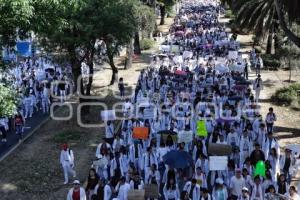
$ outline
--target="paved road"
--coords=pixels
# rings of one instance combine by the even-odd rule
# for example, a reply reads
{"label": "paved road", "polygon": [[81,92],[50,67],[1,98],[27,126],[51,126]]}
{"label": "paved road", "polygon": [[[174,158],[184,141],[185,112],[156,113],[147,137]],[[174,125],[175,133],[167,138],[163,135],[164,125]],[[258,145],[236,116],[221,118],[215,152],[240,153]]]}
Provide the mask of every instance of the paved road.
{"label": "paved road", "polygon": [[[39,113],[34,113],[32,118],[27,118],[26,121],[24,133],[24,138],[33,131],[36,127],[40,126],[42,122],[46,120],[49,116],[48,114],[44,114],[41,112],[37,112]],[[19,143],[19,137],[16,135],[14,130],[10,130],[7,134],[7,142],[1,142],[0,140],[0,160],[12,149]]]}

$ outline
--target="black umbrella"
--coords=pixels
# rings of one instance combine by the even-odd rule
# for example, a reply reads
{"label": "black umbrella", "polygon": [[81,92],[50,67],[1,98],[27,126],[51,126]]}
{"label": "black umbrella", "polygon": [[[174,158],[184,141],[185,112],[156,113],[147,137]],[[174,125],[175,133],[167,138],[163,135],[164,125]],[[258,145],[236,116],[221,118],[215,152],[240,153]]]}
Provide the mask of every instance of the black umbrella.
{"label": "black umbrella", "polygon": [[171,167],[179,169],[178,168],[184,169],[184,168],[193,166],[193,161],[192,157],[188,152],[181,150],[171,150],[171,151],[167,153],[167,154],[163,156],[163,162]]}

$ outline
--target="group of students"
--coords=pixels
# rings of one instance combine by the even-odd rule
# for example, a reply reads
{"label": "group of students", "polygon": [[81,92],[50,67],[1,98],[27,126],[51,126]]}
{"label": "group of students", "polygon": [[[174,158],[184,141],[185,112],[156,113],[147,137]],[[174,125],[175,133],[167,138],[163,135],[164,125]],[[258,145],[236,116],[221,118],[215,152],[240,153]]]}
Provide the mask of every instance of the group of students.
{"label": "group of students", "polygon": [[[56,98],[63,102],[66,98],[67,94],[71,92],[70,89],[72,84],[72,75],[70,67],[66,66],[62,67],[61,65],[57,64],[51,59],[47,57],[37,57],[33,58],[27,58],[20,61],[13,67],[10,67],[7,71],[3,72],[4,74],[6,84],[10,86],[13,90],[17,92],[19,98],[17,112],[14,118],[11,119],[7,116],[0,116],[0,129],[2,137],[2,142],[7,142],[7,133],[11,130],[15,129],[17,134],[22,137],[24,130],[25,120],[31,118],[35,113],[42,112],[45,114],[49,113],[52,100]],[[14,120],[14,126],[12,126],[11,120]]]}
{"label": "group of students", "polygon": [[[277,119],[272,107],[264,118],[259,112],[259,92],[255,91],[263,85],[260,75],[252,82],[248,81],[244,70],[238,70],[234,65],[246,66],[240,54],[235,58],[229,57],[229,51],[238,50],[236,36],[230,37],[218,20],[221,9],[217,1],[212,0],[198,1],[194,0],[184,1],[166,42],[169,46],[179,46],[179,52],[174,54],[155,55],[149,68],[142,71],[139,77],[134,96],[130,98],[125,96],[122,79],[119,87],[124,100],[123,108],[124,116],[120,131],[116,131],[114,121],[106,121],[105,138],[97,147],[95,155],[97,159],[90,170],[85,188],[81,187],[78,180],[74,181],[74,186],[68,193],[68,200],[109,200],[113,199],[126,200],[132,191],[145,189],[145,185],[149,184],[156,185],[159,192],[157,199],[172,200],[274,200],[279,199],[300,200],[296,186],[290,186],[293,174],[300,164],[300,157],[290,149],[285,148],[283,153],[274,134],[274,124]],[[225,170],[211,170],[209,164],[210,155],[209,146],[213,144],[226,145],[231,147],[232,151],[228,156],[228,163]],[[183,168],[177,168],[170,164],[164,163],[165,156],[172,150],[185,151],[190,155],[194,165]],[[149,131],[148,139],[138,139],[132,130],[136,127],[147,127]],[[197,131],[197,123],[200,119],[205,121],[207,136],[198,136]],[[262,160],[265,164],[265,176],[254,175],[256,164]],[[66,167],[62,158],[66,180],[69,172],[73,172],[70,153]],[[178,137],[182,133],[192,133],[191,141],[184,142]],[[64,149],[61,154],[68,154],[68,149]],[[221,67],[216,66],[221,58]],[[179,35],[178,28],[183,32]]]}

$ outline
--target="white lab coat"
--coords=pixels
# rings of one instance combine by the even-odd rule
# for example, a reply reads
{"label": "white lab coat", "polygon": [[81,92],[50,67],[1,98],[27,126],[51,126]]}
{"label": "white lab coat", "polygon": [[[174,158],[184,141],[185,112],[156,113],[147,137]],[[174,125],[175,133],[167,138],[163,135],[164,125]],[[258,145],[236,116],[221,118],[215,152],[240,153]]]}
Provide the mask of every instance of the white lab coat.
{"label": "white lab coat", "polygon": [[[149,167],[151,167],[152,164],[156,164],[157,167],[158,165],[158,160],[157,156],[153,151],[151,154],[149,159],[149,153],[148,152],[143,154],[142,164],[143,168],[141,169],[145,170],[145,174],[147,171],[148,169],[149,171]],[[150,165],[149,165],[149,161],[150,159]]]}
{"label": "white lab coat", "polygon": [[180,199],[180,195],[178,186],[177,183],[174,190],[167,189],[167,186],[166,183],[163,189],[163,191],[165,199],[173,199],[178,200]]}
{"label": "white lab coat", "polygon": [[[282,172],[285,163],[286,157],[285,155],[281,155],[280,158],[279,163],[280,169]],[[294,157],[291,155],[291,161],[289,171],[290,174],[292,174],[294,167],[296,161]]]}
{"label": "white lab coat", "polygon": [[[192,199],[194,200],[196,200],[200,199],[200,186],[197,184],[196,184],[193,190],[193,194],[192,197],[193,195]],[[191,181],[188,181],[185,185],[183,189],[183,190],[188,192],[189,193],[190,193],[192,185]]]}
{"label": "white lab coat", "polygon": [[[264,194],[263,190],[262,185],[257,186],[255,183],[252,187],[252,189],[251,200],[263,200]],[[258,192],[259,193],[259,197],[256,197],[256,193]]]}
{"label": "white lab coat", "polygon": [[[129,167],[129,160],[127,156],[123,155],[122,154],[119,158],[120,167],[121,175],[124,176],[125,176],[128,171]],[[114,176],[114,172],[117,168],[117,161],[115,157],[112,161],[111,159],[110,172],[112,176]]]}
{"label": "white lab coat", "polygon": [[[86,200],[86,194],[84,189],[82,188],[80,188],[80,200]],[[68,193],[67,198],[67,200],[73,200],[73,197],[72,197],[74,189],[72,188],[71,188]]]}
{"label": "white lab coat", "polygon": [[124,183],[124,184],[120,186],[119,183],[116,187],[117,192],[118,190],[118,200],[127,200],[128,198],[128,193],[130,189],[130,184],[128,183]]}
{"label": "white lab coat", "polygon": [[[112,192],[111,187],[109,185],[105,185],[104,188],[104,199],[102,200],[111,200]],[[97,193],[99,187],[99,184],[97,184],[94,190],[94,194],[98,194]]]}
{"label": "white lab coat", "polygon": [[66,151],[62,150],[60,156],[60,163],[63,165],[61,166],[74,165],[74,155],[72,150],[68,149]]}
{"label": "white lab coat", "polygon": [[[269,145],[270,141],[269,138],[265,138],[267,139],[264,139],[262,149],[264,152],[266,160],[267,158],[268,160],[269,152]],[[275,148],[278,156],[279,154],[280,156],[280,148],[278,142],[274,137],[271,142],[271,148]]]}
{"label": "white lab coat", "polygon": [[[242,167],[244,162],[246,158],[250,156],[252,151],[253,151],[253,142],[249,139],[251,138],[247,137],[242,136],[240,139],[239,147],[240,151],[240,167]],[[246,146],[246,142],[248,143],[247,148]],[[247,149],[249,150],[246,150]]]}
{"label": "white lab coat", "polygon": [[143,153],[143,149],[141,144],[138,144],[138,158],[135,157],[135,150],[136,152],[135,147],[133,143],[131,146],[130,144],[129,151],[129,157],[130,161],[134,163],[137,167],[139,167],[140,170],[142,170],[142,169],[143,164],[142,166],[143,155],[142,157]]}
{"label": "white lab coat", "polygon": [[[101,151],[100,151],[103,144],[104,143],[100,143],[97,147],[96,152],[96,154],[95,154],[98,159],[101,155]],[[111,145],[107,143],[106,144],[107,148],[110,149],[111,149]]]}

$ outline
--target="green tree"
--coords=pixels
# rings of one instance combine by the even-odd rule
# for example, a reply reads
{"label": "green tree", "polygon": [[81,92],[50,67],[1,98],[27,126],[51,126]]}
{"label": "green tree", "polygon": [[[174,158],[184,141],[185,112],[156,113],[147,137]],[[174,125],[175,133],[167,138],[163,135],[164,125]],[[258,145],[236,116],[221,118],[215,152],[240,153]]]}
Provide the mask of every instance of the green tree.
{"label": "green tree", "polygon": [[275,19],[276,21],[277,16],[274,3],[274,0],[259,0],[261,1],[253,0],[240,0],[235,3],[233,8],[236,12],[236,21],[239,27],[255,33],[255,35],[259,40],[268,36],[267,43],[267,48],[266,53],[270,55],[272,46],[274,34],[276,30],[277,25]]}
{"label": "green tree", "polygon": [[157,0],[158,6],[159,4],[160,12],[161,16],[160,25],[164,25],[165,21],[166,11],[169,10],[171,10],[169,9],[173,7],[172,6],[177,2],[174,0]]}
{"label": "green tree", "polygon": [[18,35],[21,38],[27,37],[28,30],[30,30],[30,20],[33,15],[33,8],[31,5],[31,0],[0,0],[0,45],[3,46],[9,47],[10,46],[14,46]]}
{"label": "green tree", "polygon": [[16,113],[17,109],[18,100],[16,91],[8,87],[3,84],[0,84],[0,116],[12,116]]}
{"label": "green tree", "polygon": [[134,53],[137,54],[141,54],[140,41],[140,33],[142,33],[142,38],[144,35],[148,35],[148,36],[152,34],[155,28],[156,18],[155,14],[152,8],[146,5],[144,5],[140,3],[137,3],[135,7],[135,13],[138,25],[134,35]]}
{"label": "green tree", "polygon": [[256,31],[259,36],[265,33],[269,33],[272,38],[272,33],[274,30],[274,22],[279,21],[280,26],[286,35],[296,46],[300,47],[300,37],[290,30],[288,24],[287,26],[286,19],[290,22],[294,22],[299,20],[300,16],[300,11],[299,13],[300,6],[300,2],[297,0],[249,0],[223,0],[222,3],[227,2],[230,6],[238,15],[237,20],[241,25],[246,27],[251,28]]}

